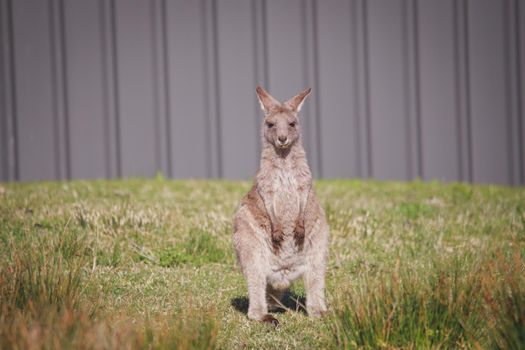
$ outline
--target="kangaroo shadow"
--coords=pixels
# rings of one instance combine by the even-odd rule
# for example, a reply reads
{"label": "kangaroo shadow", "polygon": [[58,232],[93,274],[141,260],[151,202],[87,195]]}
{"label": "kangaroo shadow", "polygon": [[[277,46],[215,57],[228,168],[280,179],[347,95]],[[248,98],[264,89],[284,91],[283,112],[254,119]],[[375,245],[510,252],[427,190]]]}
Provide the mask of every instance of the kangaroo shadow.
{"label": "kangaroo shadow", "polygon": [[[289,291],[285,293],[281,302],[284,308],[279,308],[271,312],[278,313],[283,313],[288,310],[292,311],[299,312],[306,314],[305,304],[306,300],[305,296],[301,296]],[[241,297],[235,297],[230,300],[230,304],[238,311],[244,314],[248,313],[249,299],[243,296]]]}

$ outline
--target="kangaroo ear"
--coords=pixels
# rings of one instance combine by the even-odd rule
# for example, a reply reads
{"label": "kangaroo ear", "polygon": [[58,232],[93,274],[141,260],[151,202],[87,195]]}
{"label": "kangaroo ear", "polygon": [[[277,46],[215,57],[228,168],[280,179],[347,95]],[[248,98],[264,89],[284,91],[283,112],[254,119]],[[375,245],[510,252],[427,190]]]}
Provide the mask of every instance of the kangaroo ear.
{"label": "kangaroo ear", "polygon": [[310,94],[311,90],[311,88],[307,88],[294,97],[284,103],[292,110],[299,112],[301,108],[305,98]]}
{"label": "kangaroo ear", "polygon": [[280,103],[267,92],[260,86],[257,86],[256,91],[260,104],[262,110],[266,113],[268,113],[271,109],[275,107],[280,106]]}

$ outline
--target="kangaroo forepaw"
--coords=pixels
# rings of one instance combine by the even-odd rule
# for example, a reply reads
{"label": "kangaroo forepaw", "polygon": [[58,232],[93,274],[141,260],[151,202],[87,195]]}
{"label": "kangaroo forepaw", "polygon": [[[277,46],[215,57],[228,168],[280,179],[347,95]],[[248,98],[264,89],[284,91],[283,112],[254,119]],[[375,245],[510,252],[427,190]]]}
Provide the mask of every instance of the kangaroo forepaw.
{"label": "kangaroo forepaw", "polygon": [[294,238],[296,245],[301,247],[304,243],[305,235],[305,231],[304,224],[300,222],[297,222],[294,231]]}
{"label": "kangaroo forepaw", "polygon": [[284,233],[281,227],[280,226],[275,228],[274,229],[272,232],[272,242],[275,249],[281,248],[280,247],[281,243],[284,239]]}

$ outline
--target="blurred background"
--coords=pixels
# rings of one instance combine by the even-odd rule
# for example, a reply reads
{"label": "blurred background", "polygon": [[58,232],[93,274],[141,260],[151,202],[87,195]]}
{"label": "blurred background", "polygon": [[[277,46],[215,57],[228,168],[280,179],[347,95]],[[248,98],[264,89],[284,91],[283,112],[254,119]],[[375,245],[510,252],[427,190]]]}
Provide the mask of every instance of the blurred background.
{"label": "blurred background", "polygon": [[170,178],[217,178],[248,179],[254,175],[259,162],[259,129],[262,117],[254,90],[259,83],[277,98],[284,101],[310,85],[314,91],[305,104],[302,120],[305,146],[314,175],[322,178],[433,179],[504,184],[524,184],[525,26],[525,2],[518,0],[105,0],[0,0],[0,181],[91,178],[152,177],[160,172]]}

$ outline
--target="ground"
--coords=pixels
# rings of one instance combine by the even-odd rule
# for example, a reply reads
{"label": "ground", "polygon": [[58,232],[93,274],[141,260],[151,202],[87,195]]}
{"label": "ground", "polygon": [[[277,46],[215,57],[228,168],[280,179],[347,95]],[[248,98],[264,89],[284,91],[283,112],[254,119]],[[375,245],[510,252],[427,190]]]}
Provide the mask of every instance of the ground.
{"label": "ground", "polygon": [[316,182],[318,196],[326,212],[331,231],[330,260],[327,276],[327,292],[330,310],[322,319],[310,320],[304,312],[304,287],[298,282],[285,299],[286,311],[275,314],[281,323],[280,329],[248,320],[246,314],[248,302],[245,283],[236,263],[231,241],[233,215],[237,205],[250,186],[249,182],[170,180],[160,178],[147,180],[45,182],[0,184],[0,348],[169,348],[192,349],[219,348],[230,349],[395,348],[520,348],[525,342],[525,188],[417,181],[408,183],[352,180],[329,180]]}

